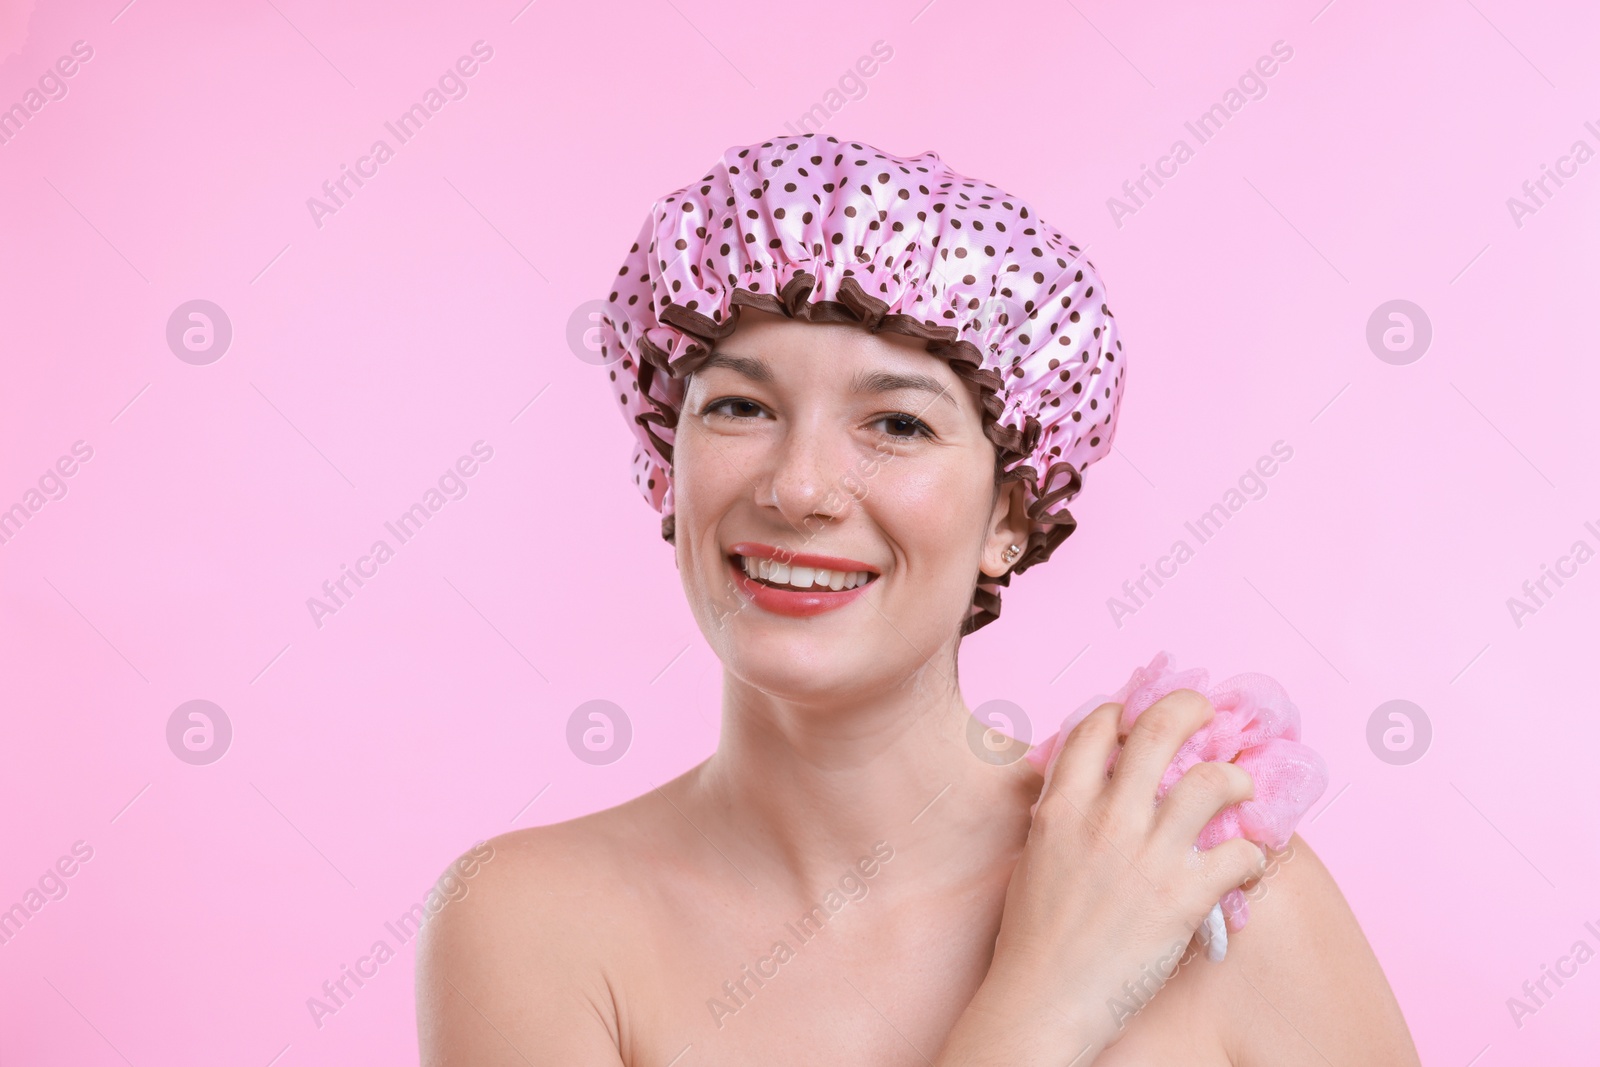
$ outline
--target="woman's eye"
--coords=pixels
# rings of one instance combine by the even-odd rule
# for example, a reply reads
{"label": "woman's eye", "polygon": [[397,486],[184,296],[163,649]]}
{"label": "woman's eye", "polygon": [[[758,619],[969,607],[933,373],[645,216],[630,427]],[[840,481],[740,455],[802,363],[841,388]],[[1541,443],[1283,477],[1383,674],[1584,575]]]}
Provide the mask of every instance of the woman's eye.
{"label": "woman's eye", "polygon": [[[901,412],[879,415],[872,425],[883,425],[885,435],[895,439],[907,440],[934,436],[932,431],[920,418]],[[746,421],[758,418],[765,414],[763,407],[757,402],[742,397],[723,397],[709,403],[702,409],[702,415],[714,415],[737,421]]]}
{"label": "woman's eye", "polygon": [[732,397],[718,399],[708,404],[703,410],[702,414],[719,413],[731,418],[740,419],[750,418],[761,411],[760,405],[753,401],[744,398]]}
{"label": "woman's eye", "polygon": [[932,437],[932,431],[925,423],[913,416],[903,413],[893,413],[880,416],[876,422],[886,424],[888,436],[907,439],[919,437]]}

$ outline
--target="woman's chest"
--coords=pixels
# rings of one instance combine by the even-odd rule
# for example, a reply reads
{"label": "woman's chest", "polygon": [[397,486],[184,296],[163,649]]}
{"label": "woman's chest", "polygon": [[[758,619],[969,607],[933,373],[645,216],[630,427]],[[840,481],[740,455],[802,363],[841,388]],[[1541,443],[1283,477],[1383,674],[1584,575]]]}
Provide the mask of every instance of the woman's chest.
{"label": "woman's chest", "polygon": [[628,1067],[711,1067],[715,1065],[865,1064],[874,1067],[927,1066],[987,973],[1003,900],[1002,892],[970,894],[964,901],[909,904],[883,892],[826,895],[809,905],[703,908],[655,917],[652,936],[621,968],[616,993],[623,1058]]}
{"label": "woman's chest", "polygon": [[[1004,903],[1004,883],[912,904],[886,893],[825,897],[811,906],[745,909],[723,902],[692,908],[675,906],[651,917],[650,932],[612,971],[622,1058],[627,1067],[777,1067],[827,1065],[925,1067],[935,1061],[948,1035],[988,973]],[[1123,1038],[1095,1060],[1097,1067],[1180,1064],[1184,1067],[1229,1067],[1209,1022],[1194,1009],[1193,975],[1184,973],[1130,1015],[1127,998],[1105,1008],[1123,1020]]]}

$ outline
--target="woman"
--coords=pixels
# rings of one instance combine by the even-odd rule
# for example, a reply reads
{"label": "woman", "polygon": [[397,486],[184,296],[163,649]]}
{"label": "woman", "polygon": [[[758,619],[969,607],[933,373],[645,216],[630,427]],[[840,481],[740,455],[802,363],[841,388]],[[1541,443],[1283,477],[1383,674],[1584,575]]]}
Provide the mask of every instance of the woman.
{"label": "woman", "polygon": [[955,678],[961,636],[995,620],[1010,576],[1046,560],[1074,525],[1065,508],[1085,466],[1109,450],[1124,377],[1115,328],[1092,266],[1021,199],[951,171],[931,153],[905,158],[813,135],[730,150],[705,178],[657,202],[617,281],[601,330],[615,393],[636,434],[635,481],[659,510],[699,627],[725,667],[721,739],[714,755],[668,784],[610,811],[499,837],[470,894],[429,922],[419,954],[418,1011],[423,1063],[657,1067],[708,1064],[1414,1064],[1417,1057],[1387,982],[1329,874],[1298,837],[1285,850],[1221,963],[1178,956],[1214,902],[1267,873],[1264,851],[1242,837],[1197,852],[1196,835],[1218,811],[1252,797],[1251,775],[1227,761],[1195,766],[1157,807],[1158,782],[1179,748],[1214,712],[1200,693],[1179,689],[1143,713],[1123,740],[1114,702],[1084,717],[1041,777],[1027,762],[970,743],[974,723]]}

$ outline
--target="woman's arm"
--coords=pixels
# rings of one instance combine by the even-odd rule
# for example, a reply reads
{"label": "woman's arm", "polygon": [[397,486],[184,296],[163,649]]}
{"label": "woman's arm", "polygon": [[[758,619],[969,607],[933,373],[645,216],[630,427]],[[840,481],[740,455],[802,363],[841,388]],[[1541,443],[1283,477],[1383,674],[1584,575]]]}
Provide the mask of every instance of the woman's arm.
{"label": "woman's arm", "polygon": [[1251,917],[1247,927],[1231,939],[1228,955],[1208,989],[1207,1000],[1223,1025],[1223,1039],[1238,1067],[1320,1067],[1349,1064],[1379,1067],[1415,1067],[1420,1063],[1402,1013],[1374,954],[1331,875],[1305,842],[1296,835],[1276,858],[1271,871],[1252,892]]}
{"label": "woman's arm", "polygon": [[421,1066],[435,1067],[621,1067],[610,995],[593,955],[593,916],[580,915],[582,898],[562,889],[563,873],[570,870],[570,859],[552,841],[538,842],[539,831],[524,831],[494,840],[495,858],[472,879],[466,897],[449,902],[423,926],[417,951],[416,1002]]}

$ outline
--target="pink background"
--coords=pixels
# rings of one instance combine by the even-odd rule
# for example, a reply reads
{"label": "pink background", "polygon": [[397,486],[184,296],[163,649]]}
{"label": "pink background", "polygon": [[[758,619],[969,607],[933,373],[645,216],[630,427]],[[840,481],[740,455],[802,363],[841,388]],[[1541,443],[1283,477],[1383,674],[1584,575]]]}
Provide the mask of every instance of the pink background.
{"label": "pink background", "polygon": [[[474,2],[426,5],[148,0],[16,5],[0,16],[0,107],[18,101],[77,39],[95,53],[0,151],[5,375],[0,390],[0,508],[12,506],[80,439],[94,454],[0,551],[4,728],[0,908],[15,903],[79,839],[95,854],[0,952],[0,1063],[334,1065],[415,1059],[410,944],[319,1028],[305,1005],[475,840],[617,804],[697,763],[715,747],[720,672],[688,613],[658,522],[626,476],[630,442],[600,374],[567,343],[569,320],[605,292],[651,201],[700,176],[725,148],[776,137],[881,38],[894,53],[822,129],[904,155],[934,149],[953,167],[1025,196],[1104,272],[1132,369],[1115,454],[1089,470],[1073,539],[1006,593],[1003,618],[966,644],[967,701],[1014,700],[1044,735],[1089,693],[1111,690],[1160,647],[1222,675],[1262,669],[1286,683],[1333,783],[1303,831],[1337,876],[1378,952],[1429,1064],[1553,1063],[1592,1057],[1600,962],[1590,962],[1519,1028],[1505,1002],[1600,922],[1594,663],[1600,563],[1591,561],[1519,628],[1505,602],[1600,520],[1592,414],[1600,160],[1589,161],[1519,227],[1505,202],[1600,122],[1595,15],[1574,2],[1531,9],[1499,0],[1229,5],[844,4]],[[315,626],[305,604],[480,439],[494,458],[335,615]],[[1281,438],[1294,456],[1138,613],[1116,626],[1105,604]],[[305,204],[481,38],[494,57],[320,229]],[[1294,58],[1120,228],[1105,202],[1159,157],[1279,39]],[[222,306],[235,332],[224,358],[203,367],[178,360],[164,338],[174,308],[199,297]],[[568,750],[567,716],[591,698],[617,702],[634,728],[624,759],[591,767]],[[235,730],[224,759],[193,767],[167,748],[168,715],[197,697],[222,706]],[[1390,766],[1368,749],[1367,717],[1394,697],[1419,703],[1435,731],[1423,759]],[[1364,338],[1374,308],[1399,297],[1426,310],[1433,345],[1409,366],[1380,362]]]}

